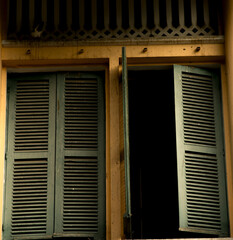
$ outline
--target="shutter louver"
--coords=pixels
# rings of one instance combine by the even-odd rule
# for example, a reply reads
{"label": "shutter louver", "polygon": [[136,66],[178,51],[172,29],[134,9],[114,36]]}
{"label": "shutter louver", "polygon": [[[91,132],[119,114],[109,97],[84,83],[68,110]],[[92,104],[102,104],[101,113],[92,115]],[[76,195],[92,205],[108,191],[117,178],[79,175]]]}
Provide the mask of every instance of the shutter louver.
{"label": "shutter louver", "polygon": [[98,132],[97,131],[98,124],[97,109],[97,105],[98,101],[97,96],[97,79],[84,79],[86,80],[78,79],[74,79],[70,78],[65,80],[65,149],[97,149]]}
{"label": "shutter louver", "polygon": [[57,186],[56,209],[62,209],[56,212],[55,236],[68,236],[91,237],[101,240],[105,238],[105,171],[104,154],[103,156],[104,122],[103,87],[101,78],[94,75],[78,74],[61,74],[58,80],[58,97],[60,101],[60,105],[58,113],[59,118],[57,135],[60,140],[57,144],[57,161],[56,172]]}
{"label": "shutter louver", "polygon": [[187,209],[188,227],[192,227],[201,229],[211,229],[215,231],[221,231],[221,226],[220,203],[219,188],[218,169],[216,155],[212,154],[207,154],[192,152],[185,152],[185,163],[186,181],[187,203]]}
{"label": "shutter louver", "polygon": [[227,207],[224,171],[223,139],[220,100],[218,80],[213,74],[207,71],[199,69],[180,66],[174,66],[176,125],[177,147],[178,181],[179,195],[180,226],[180,230],[224,236],[228,235],[228,226]]}
{"label": "shutter louver", "polygon": [[213,96],[212,81],[211,76],[204,76],[197,74],[183,72],[182,77],[183,110],[184,118],[184,139],[186,144],[206,145],[211,146],[216,146],[215,126],[214,105]]}
{"label": "shutter louver", "polygon": [[35,234],[35,233],[43,235],[46,234],[47,222],[47,200],[48,196],[47,185],[48,180],[47,178],[48,174],[47,159],[15,159],[14,163],[13,184],[13,191],[12,214],[12,235],[16,236],[17,235]]}
{"label": "shutter louver", "polygon": [[97,233],[98,229],[98,167],[97,158],[73,157],[66,157],[64,164],[64,201],[63,224],[63,231],[65,232],[70,231],[87,233],[85,232]]}
{"label": "shutter louver", "polygon": [[55,80],[50,77],[38,74],[36,77],[27,75],[23,76],[13,76],[9,80],[9,107],[8,140],[8,156],[7,161],[6,184],[5,214],[4,227],[4,239],[19,239],[51,237],[53,230],[53,209],[50,204],[54,201],[53,191],[54,179],[55,127],[54,128],[55,118],[55,99],[51,97],[55,92]]}
{"label": "shutter louver", "polygon": [[48,150],[48,138],[49,104],[49,80],[35,81],[18,81],[17,85],[16,94],[16,104],[15,137],[15,151],[35,151]]}

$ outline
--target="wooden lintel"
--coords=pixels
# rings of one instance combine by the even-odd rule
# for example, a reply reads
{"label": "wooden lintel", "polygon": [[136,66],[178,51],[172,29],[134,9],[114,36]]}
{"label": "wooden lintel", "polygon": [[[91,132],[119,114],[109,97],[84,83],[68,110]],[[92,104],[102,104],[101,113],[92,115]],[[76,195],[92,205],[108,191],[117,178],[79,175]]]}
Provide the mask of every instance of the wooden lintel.
{"label": "wooden lintel", "polygon": [[[10,66],[45,65],[54,64],[56,65],[73,64],[107,63],[112,58],[121,58],[121,46],[87,46],[83,47],[2,47],[2,57],[3,65],[7,67]],[[160,62],[183,61],[189,62],[194,61],[223,61],[225,53],[224,50],[224,44],[191,44],[186,45],[165,45],[143,46],[128,46],[126,47],[128,63]]]}

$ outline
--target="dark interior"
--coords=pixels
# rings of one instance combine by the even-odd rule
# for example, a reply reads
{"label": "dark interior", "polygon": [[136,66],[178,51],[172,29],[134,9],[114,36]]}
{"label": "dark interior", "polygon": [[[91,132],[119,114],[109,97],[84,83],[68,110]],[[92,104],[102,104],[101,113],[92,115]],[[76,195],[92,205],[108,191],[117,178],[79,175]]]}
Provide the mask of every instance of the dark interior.
{"label": "dark interior", "polygon": [[129,104],[130,148],[131,187],[132,220],[133,238],[175,238],[198,237],[205,237],[206,235],[192,233],[179,232],[179,226],[177,172],[176,147],[175,125],[174,94],[173,72],[171,68],[170,70],[146,71],[129,71]]}

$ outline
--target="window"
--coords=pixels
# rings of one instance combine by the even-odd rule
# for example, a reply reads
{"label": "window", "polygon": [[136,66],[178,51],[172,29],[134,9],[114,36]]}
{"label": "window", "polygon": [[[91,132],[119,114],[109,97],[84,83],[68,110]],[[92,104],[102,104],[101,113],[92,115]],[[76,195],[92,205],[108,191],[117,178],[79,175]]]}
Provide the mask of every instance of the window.
{"label": "window", "polygon": [[6,185],[4,223],[3,231],[4,239],[50,239],[54,237],[82,237],[86,239],[105,239],[105,144],[104,101],[103,80],[100,74],[73,73],[41,74],[26,74],[10,75],[8,79],[8,120],[6,170]]}
{"label": "window", "polygon": [[132,230],[126,234],[135,238],[182,238],[189,237],[193,238],[206,237],[228,236],[228,222],[224,158],[224,151],[220,88],[220,82],[214,70],[209,71],[197,68],[181,66],[175,66],[171,68],[149,71],[129,71],[128,95],[129,109],[130,174],[131,220]]}

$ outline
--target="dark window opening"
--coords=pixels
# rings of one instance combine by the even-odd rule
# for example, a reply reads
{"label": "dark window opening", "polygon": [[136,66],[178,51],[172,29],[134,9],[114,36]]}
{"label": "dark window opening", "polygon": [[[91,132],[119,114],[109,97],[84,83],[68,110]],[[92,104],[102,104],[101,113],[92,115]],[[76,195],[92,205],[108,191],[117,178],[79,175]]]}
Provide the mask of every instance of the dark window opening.
{"label": "dark window opening", "polygon": [[177,182],[176,138],[175,133],[174,83],[172,70],[161,70],[157,71],[129,71],[129,103],[130,149],[131,187],[132,220],[133,238],[137,239],[162,238],[189,238],[212,237],[209,235],[183,232],[179,231],[178,187]]}

